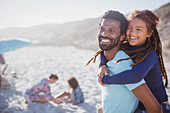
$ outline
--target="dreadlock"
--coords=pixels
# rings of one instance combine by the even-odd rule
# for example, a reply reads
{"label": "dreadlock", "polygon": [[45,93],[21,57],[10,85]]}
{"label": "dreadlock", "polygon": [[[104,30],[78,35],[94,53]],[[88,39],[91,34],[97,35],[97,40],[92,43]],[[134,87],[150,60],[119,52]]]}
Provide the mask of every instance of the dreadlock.
{"label": "dreadlock", "polygon": [[86,67],[93,59],[93,63],[95,63],[96,59],[96,58],[102,51],[100,48],[94,55],[85,65]]}
{"label": "dreadlock", "polygon": [[[167,89],[168,81],[167,74],[165,68],[162,53],[162,46],[158,31],[157,30],[156,26],[160,20],[159,19],[154,13],[148,10],[144,10],[140,11],[139,10],[135,10],[133,13],[128,16],[128,21],[132,20],[134,18],[138,18],[143,20],[146,24],[148,32],[152,32],[152,33],[151,37],[148,37],[144,45],[145,46],[141,48],[136,50],[129,50],[130,45],[126,43],[121,46],[121,50],[125,51],[128,54],[135,53],[135,55],[130,57],[131,58],[132,58],[136,57],[134,61],[133,62],[135,63],[131,65],[134,66],[138,64],[144,60],[152,51],[153,50],[155,50],[156,51],[159,62],[162,77],[165,79],[165,86]],[[121,59],[116,62],[118,62],[123,60],[127,60],[125,59]]]}

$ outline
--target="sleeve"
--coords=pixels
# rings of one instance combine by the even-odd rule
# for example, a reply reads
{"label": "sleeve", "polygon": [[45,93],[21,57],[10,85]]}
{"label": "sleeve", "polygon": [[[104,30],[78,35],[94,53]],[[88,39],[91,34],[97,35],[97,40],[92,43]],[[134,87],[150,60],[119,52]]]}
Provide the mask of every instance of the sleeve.
{"label": "sleeve", "polygon": [[132,91],[132,90],[145,83],[144,79],[143,78],[140,82],[132,84],[127,84],[125,85],[128,89]]}
{"label": "sleeve", "polygon": [[49,86],[45,88],[45,97],[47,100],[51,100],[55,98],[51,95],[50,87]]}
{"label": "sleeve", "polygon": [[106,61],[103,50],[102,53],[100,54],[100,58],[99,69],[102,65],[106,65]]}
{"label": "sleeve", "polygon": [[144,80],[144,78],[154,65],[156,63],[157,55],[156,57],[156,52],[154,51],[152,51],[143,61],[135,66],[133,66],[131,70],[124,71],[120,73],[113,75],[115,76],[104,75],[102,79],[102,82],[105,84],[130,84],[140,82],[143,78]]}
{"label": "sleeve", "polygon": [[36,85],[32,88],[30,89],[33,91],[35,91],[33,92],[38,94],[39,91],[40,93],[43,89],[43,85],[42,84],[38,84]]}
{"label": "sleeve", "polygon": [[40,83],[36,85],[32,88],[30,89],[33,91],[35,92],[33,93],[39,94],[37,93],[43,92],[44,94],[47,84],[47,83],[42,80],[41,83]]}
{"label": "sleeve", "polygon": [[49,85],[47,81],[43,81],[41,85],[42,85],[42,90],[40,91],[44,93],[44,98],[46,98],[48,100],[52,100],[54,98],[51,94],[51,90]]}

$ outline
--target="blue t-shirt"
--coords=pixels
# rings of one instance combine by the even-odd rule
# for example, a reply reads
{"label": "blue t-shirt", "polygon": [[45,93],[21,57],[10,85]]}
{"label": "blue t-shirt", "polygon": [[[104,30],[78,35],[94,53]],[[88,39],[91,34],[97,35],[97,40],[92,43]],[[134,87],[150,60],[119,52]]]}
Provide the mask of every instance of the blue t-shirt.
{"label": "blue t-shirt", "polygon": [[[117,74],[114,75],[116,76],[105,76],[102,78],[102,82],[105,84],[126,84],[135,83],[141,81],[143,78],[146,82],[146,83],[155,97],[158,101],[160,103],[164,102],[168,100],[168,96],[167,96],[165,88],[163,83],[162,78],[161,72],[158,59],[157,56],[157,54],[155,50],[153,50],[142,62],[134,66],[133,66],[131,70],[127,70]],[[101,64],[104,64],[105,60],[104,58],[104,54],[102,52],[101,57]],[[142,46],[142,44],[141,46],[133,47],[130,48],[133,50],[143,47]],[[144,108],[143,104],[142,107]],[[140,105],[141,107],[141,102]],[[134,55],[133,53],[132,55]]]}
{"label": "blue t-shirt", "polygon": [[79,85],[75,90],[76,91],[73,91],[75,97],[75,101],[79,103],[83,103],[84,101],[84,96],[81,88],[80,87]]}
{"label": "blue t-shirt", "polygon": [[[139,82],[134,84],[116,85],[106,85],[105,87],[101,86],[102,92],[102,103],[103,113],[133,113],[136,109],[138,105],[139,100],[136,97],[131,90],[132,90],[144,83],[146,82],[143,80]],[[114,58],[114,59],[110,60],[112,61],[107,62],[107,66],[109,71],[109,74],[114,76],[114,74],[116,74],[126,70],[130,70],[133,67],[129,66],[132,64],[132,60],[131,59],[122,61],[117,63],[113,63],[113,61],[117,61],[119,59],[127,58],[129,57],[126,53],[122,51],[118,51]]]}

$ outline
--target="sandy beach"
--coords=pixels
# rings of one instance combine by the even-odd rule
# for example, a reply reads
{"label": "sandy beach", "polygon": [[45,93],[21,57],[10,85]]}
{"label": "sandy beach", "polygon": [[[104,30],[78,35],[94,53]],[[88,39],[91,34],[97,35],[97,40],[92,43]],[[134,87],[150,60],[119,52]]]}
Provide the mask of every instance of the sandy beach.
{"label": "sandy beach", "polygon": [[[0,113],[96,113],[96,109],[101,105],[101,99],[100,86],[97,81],[98,63],[92,64],[92,63],[88,66],[84,66],[87,61],[91,58],[95,51],[78,49],[74,47],[70,46],[64,47],[42,46],[30,46],[18,50],[9,52],[4,54],[6,61],[8,65],[8,68],[6,72],[6,76],[11,84],[12,84],[12,88],[9,90],[0,90]],[[70,76],[75,76],[77,79],[83,91],[85,98],[85,103],[77,105],[73,105],[67,102],[59,105],[53,102],[42,104],[37,103],[25,104],[25,100],[23,95],[26,89],[30,88],[34,85],[40,82],[43,78],[47,78],[52,72],[58,75],[59,79],[56,83],[51,85],[51,92],[54,97],[63,92],[68,91],[68,87],[67,80]],[[168,90],[168,95],[170,98],[170,90]],[[166,65],[170,65],[170,63],[166,63]],[[16,77],[12,76],[16,75]],[[169,76],[169,71],[168,74]]]}

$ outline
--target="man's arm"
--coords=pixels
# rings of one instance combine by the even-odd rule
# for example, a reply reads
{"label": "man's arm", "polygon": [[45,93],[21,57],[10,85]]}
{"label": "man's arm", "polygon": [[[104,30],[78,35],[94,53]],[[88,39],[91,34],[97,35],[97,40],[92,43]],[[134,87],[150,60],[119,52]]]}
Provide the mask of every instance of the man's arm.
{"label": "man's arm", "polygon": [[146,84],[147,83],[145,83],[141,85],[132,90],[132,91],[137,98],[143,103],[146,109],[147,113],[163,113],[161,105],[160,105],[153,95],[152,92],[151,92]]}

